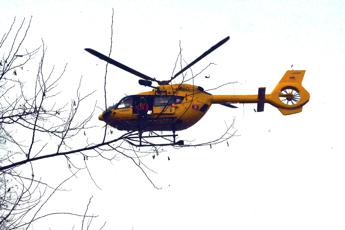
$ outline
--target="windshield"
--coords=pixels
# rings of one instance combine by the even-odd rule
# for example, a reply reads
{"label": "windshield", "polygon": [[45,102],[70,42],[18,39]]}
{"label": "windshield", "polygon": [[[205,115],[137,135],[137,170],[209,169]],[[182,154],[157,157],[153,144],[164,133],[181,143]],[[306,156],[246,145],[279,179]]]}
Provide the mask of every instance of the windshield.
{"label": "windshield", "polygon": [[132,105],[132,97],[126,97],[122,99],[116,106],[116,108],[120,109],[125,108],[130,108]]}

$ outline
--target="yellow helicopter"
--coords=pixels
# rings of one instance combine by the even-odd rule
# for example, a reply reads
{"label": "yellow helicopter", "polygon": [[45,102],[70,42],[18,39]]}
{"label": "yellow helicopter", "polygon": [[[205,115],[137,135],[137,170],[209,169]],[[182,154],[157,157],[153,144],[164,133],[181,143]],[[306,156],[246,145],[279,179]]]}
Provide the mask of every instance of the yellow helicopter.
{"label": "yellow helicopter", "polygon": [[[213,104],[218,104],[233,108],[238,108],[232,104],[239,103],[257,103],[257,112],[264,112],[264,104],[268,103],[278,108],[283,115],[288,115],[298,113],[302,111],[302,107],[307,103],[310,97],[309,92],[301,85],[306,70],[288,70],[270,94],[266,94],[266,90],[262,87],[258,89],[258,93],[253,95],[213,95],[205,91],[202,87],[183,83],[179,84],[170,84],[173,80],[196,63],[202,59],[229,40],[228,36],[213,46],[189,64],[183,68],[168,80],[161,81],[148,76],[104,55],[93,49],[87,48],[85,50],[95,56],[107,62],[135,75],[140,78],[139,84],[144,86],[151,87],[151,91],[141,93],[124,97],[116,104],[108,108],[99,116],[99,120],[103,121],[107,124],[119,130],[134,131],[138,132],[139,146],[143,146],[142,142],[143,132],[164,131],[171,131],[173,135],[156,135],[160,137],[173,137],[173,141],[168,145],[184,145],[183,141],[176,142],[176,131],[187,129],[199,121],[206,113]],[[159,86],[152,86],[152,82],[156,82]]]}

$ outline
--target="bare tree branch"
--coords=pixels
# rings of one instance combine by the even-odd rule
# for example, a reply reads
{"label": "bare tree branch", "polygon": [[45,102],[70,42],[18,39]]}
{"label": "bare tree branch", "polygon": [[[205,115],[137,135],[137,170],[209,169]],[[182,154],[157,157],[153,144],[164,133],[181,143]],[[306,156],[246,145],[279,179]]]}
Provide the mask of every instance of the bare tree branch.
{"label": "bare tree branch", "polygon": [[[108,67],[109,63],[107,62],[105,67],[104,82],[104,101],[105,105],[104,108],[106,109],[108,108],[107,101],[107,81]],[[112,53],[113,41],[113,34],[114,14],[114,8],[112,8],[111,26],[110,27],[111,32],[110,35],[110,39],[109,52],[108,56],[110,57]],[[104,131],[103,142],[105,141],[107,133],[108,126],[106,124]]]}
{"label": "bare tree branch", "polygon": [[[91,101],[94,91],[83,93],[82,76],[76,87],[73,96],[68,97],[64,95],[63,77],[67,74],[67,64],[60,69],[54,66],[46,69],[47,48],[43,41],[41,47],[31,50],[24,49],[24,43],[30,29],[32,18],[28,20],[24,19],[18,23],[15,17],[13,22],[1,38],[0,43],[0,188],[0,229],[27,229],[35,222],[53,215],[69,215],[81,218],[81,229],[89,229],[93,220],[97,216],[87,215],[92,197],[90,199],[83,214],[62,211],[42,214],[43,208],[57,191],[61,190],[62,185],[82,169],[87,171],[95,186],[100,189],[93,177],[87,163],[88,159],[98,157],[107,161],[111,162],[115,159],[129,159],[140,171],[155,189],[161,189],[154,182],[150,175],[156,172],[143,162],[147,156],[157,157],[163,151],[166,145],[171,146],[173,142],[166,136],[153,132],[142,138],[143,143],[152,146],[148,148],[136,148],[139,132],[131,131],[125,133],[109,130],[107,126],[103,129],[90,125],[96,106],[96,102]],[[55,187],[43,182],[35,176],[36,161],[52,158],[58,160],[62,159],[72,174]],[[232,125],[226,127],[224,133],[214,140],[198,143],[190,141],[182,147],[208,146],[226,142],[236,134]],[[191,80],[193,85],[196,78],[215,63],[210,63],[194,75],[192,68],[181,74],[180,85]],[[21,71],[36,55],[40,55],[36,73],[32,76]],[[178,67],[182,69],[186,62],[183,58],[181,41],[179,51],[173,67],[172,76]],[[107,89],[108,63],[105,67],[103,88],[104,108],[108,106]],[[110,34],[109,57],[112,53],[114,30],[114,8],[112,10]],[[156,135],[169,143],[165,145],[155,144],[150,138]],[[192,97],[185,111],[189,109],[197,92],[193,92],[187,97]],[[90,136],[86,133],[101,133],[102,138],[94,134]],[[181,118],[186,114],[182,113]],[[105,224],[100,229],[104,228]]]}

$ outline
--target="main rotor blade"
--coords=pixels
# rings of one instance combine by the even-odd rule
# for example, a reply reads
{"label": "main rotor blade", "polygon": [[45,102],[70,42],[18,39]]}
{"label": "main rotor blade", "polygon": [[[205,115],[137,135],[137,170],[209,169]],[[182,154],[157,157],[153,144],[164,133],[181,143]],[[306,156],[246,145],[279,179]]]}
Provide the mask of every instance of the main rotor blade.
{"label": "main rotor blade", "polygon": [[90,48],[86,48],[85,50],[91,54],[109,63],[110,64],[114,65],[119,68],[123,70],[133,74],[141,78],[146,80],[158,82],[157,80],[146,75],[131,68],[111,58],[106,56],[99,52]]}
{"label": "main rotor blade", "polygon": [[186,66],[173,76],[170,80],[171,81],[173,80],[182,73],[188,69],[196,63],[218,48],[230,39],[230,38],[228,35],[227,37],[223,39],[209,49],[200,56],[197,58],[192,62]]}

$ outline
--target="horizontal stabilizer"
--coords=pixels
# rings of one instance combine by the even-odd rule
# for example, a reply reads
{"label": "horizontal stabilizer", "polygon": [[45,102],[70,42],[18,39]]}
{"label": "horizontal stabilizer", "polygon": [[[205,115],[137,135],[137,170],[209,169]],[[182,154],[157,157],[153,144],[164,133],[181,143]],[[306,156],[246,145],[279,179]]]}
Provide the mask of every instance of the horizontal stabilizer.
{"label": "horizontal stabilizer", "polygon": [[219,104],[230,108],[237,108],[239,107],[235,106],[232,104],[228,102],[223,102],[225,103],[221,103]]}

